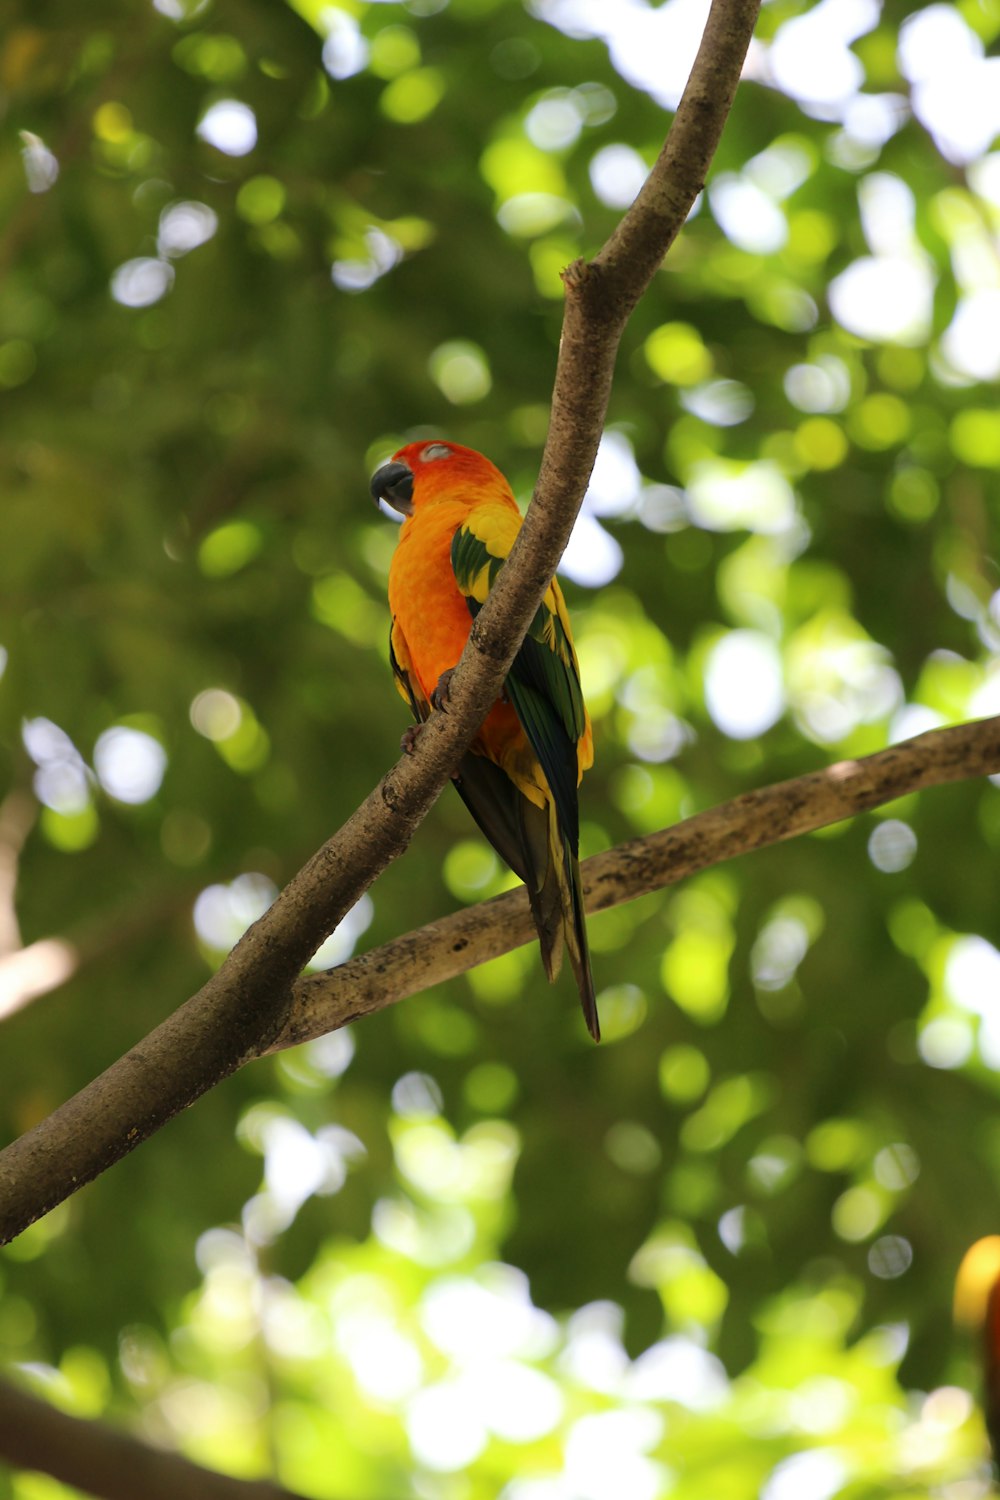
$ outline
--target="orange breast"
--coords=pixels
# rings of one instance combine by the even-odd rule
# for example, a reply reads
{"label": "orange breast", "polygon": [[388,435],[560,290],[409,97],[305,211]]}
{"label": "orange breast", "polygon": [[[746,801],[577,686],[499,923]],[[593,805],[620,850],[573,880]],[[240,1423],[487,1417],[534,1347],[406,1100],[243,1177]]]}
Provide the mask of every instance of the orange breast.
{"label": "orange breast", "polygon": [[[430,698],[442,674],[457,665],[473,622],[467,603],[457,586],[450,558],[453,535],[468,515],[467,503],[441,501],[420,510],[404,522],[390,569],[388,593],[391,611],[404,635],[413,668],[425,697]],[[516,714],[507,702],[496,703],[471,748],[501,764],[519,784],[536,780],[520,763],[535,760]]]}
{"label": "orange breast", "polygon": [[442,673],[456,666],[472,624],[466,601],[457,588],[451,563],[451,544],[455,532],[467,513],[467,506],[443,502],[421,510],[404,522],[389,573],[389,606],[404,635],[422,691],[429,699]]}

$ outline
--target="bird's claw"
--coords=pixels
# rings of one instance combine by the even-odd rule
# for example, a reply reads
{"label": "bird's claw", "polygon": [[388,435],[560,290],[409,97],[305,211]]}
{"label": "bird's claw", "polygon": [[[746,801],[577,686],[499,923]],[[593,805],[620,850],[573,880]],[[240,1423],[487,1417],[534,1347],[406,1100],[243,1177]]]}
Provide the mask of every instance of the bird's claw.
{"label": "bird's claw", "polygon": [[[445,712],[448,703],[450,682],[454,669],[448,669],[440,675],[437,685],[431,694],[430,702],[433,709]],[[425,726],[423,722],[409,726],[401,737],[400,748],[406,754],[412,754],[415,748],[417,740]]]}
{"label": "bird's claw", "polygon": [[454,669],[448,669],[440,675],[437,685],[431,695],[431,703],[434,708],[441,711],[446,710],[450,694],[450,683]]}
{"label": "bird's claw", "polygon": [[403,734],[400,741],[400,748],[403,753],[408,754],[412,754],[415,749],[416,743],[424,727],[423,723],[418,723],[408,727]]}

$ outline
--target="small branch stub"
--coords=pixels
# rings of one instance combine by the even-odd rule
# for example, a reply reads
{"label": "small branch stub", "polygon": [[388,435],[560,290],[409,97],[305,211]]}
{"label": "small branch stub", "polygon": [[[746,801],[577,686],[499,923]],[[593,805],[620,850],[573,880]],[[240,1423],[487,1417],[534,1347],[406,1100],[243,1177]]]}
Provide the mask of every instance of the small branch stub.
{"label": "small branch stub", "polygon": [[561,273],[561,278],[568,294],[574,293],[586,283],[591,273],[591,267],[587,261],[581,257],[569,264]]}

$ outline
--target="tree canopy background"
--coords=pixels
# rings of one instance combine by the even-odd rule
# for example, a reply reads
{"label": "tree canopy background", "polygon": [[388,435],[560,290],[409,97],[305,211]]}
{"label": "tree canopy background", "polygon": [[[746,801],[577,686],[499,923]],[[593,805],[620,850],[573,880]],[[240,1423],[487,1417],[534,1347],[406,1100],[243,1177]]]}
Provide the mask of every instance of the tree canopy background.
{"label": "tree canopy background", "polygon": [[[311,1496],[603,1497],[980,1495],[987,1485],[972,1352],[950,1329],[951,1284],[964,1249],[999,1226],[997,786],[969,781],[742,860],[590,920],[605,1043],[589,1043],[569,976],[550,991],[533,945],[307,1047],[250,1066],[0,1253],[0,1355],[70,1410],[115,1420],[234,1474],[269,1471]],[[605,240],[659,148],[704,18],[697,5],[503,0],[25,4],[0,37],[0,719],[3,1020],[0,1131],[13,1139],[169,1014],[392,761],[406,717],[388,670],[385,580],[395,532],[368,501],[368,474],[407,438],[439,434],[486,451],[526,500],[538,466],[561,317],[560,268]],[[919,729],[1000,711],[998,533],[1000,286],[995,5],[769,4],[705,194],[625,334],[600,463],[563,570],[597,739],[597,763],[581,788],[586,854],[748,789],[876,749]],[[319,957],[328,965],[511,883],[449,792]],[[72,1493],[34,1475],[9,1475],[0,1492],[31,1500]]]}

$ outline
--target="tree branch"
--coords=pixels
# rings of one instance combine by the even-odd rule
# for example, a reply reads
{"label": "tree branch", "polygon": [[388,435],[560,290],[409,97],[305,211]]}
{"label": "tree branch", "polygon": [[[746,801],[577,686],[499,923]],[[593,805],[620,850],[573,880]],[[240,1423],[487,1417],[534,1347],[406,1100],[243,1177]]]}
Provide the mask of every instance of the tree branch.
{"label": "tree branch", "polygon": [[[746,793],[664,830],[592,856],[581,864],[587,912],[596,913],[672,884],[709,867],[832,824],[926,788],[1000,772],[1000,716],[926,733],[859,760],[839,762],[821,771]],[[294,985],[292,1010],[269,1050],[273,1052],[310,1040],[447,980],[531,941],[535,935],[526,894],[521,887],[411,932],[330,971],[302,978]]]}
{"label": "tree branch", "polygon": [[104,1500],[179,1500],[303,1500],[303,1496],[266,1481],[240,1480],[203,1467],[180,1455],[155,1448],[104,1423],[77,1418],[63,1412],[11,1382],[0,1380],[0,1456],[12,1467],[39,1471]]}
{"label": "tree branch", "polygon": [[[548,433],[532,504],[510,559],[519,563],[516,579],[512,567],[503,569],[473,630],[471,645],[492,655],[487,639],[494,622],[507,616],[531,590],[531,601],[539,599],[553,573],[549,551],[539,552],[552,512],[562,517],[558,557],[562,554],[591,473],[605,419],[619,343],[628,320],[685,221],[704,182],[730,110],[759,9],[759,0],[713,0],[698,53],[663,149],[635,201],[592,262],[575,261],[564,274],[566,301]],[[532,551],[534,562],[519,572],[524,551]]]}
{"label": "tree branch", "polygon": [[[926,733],[859,760],[842,761],[823,770],[744,794],[653,835],[636,839],[584,861],[582,867],[587,911],[595,913],[671,884],[714,865],[837,822],[927,788],[1000,772],[1000,716]],[[451,915],[353,959],[333,971],[299,979],[292,989],[291,1005],[280,1030],[243,1061],[308,1041],[457,975],[532,940],[534,932],[524,891],[519,889]],[[0,1160],[10,1160],[12,1181],[19,1182],[24,1159],[56,1162],[86,1096],[106,1085],[114,1109],[122,1068],[157,1039],[156,1031],[108,1072],[1,1154]],[[4,1208],[0,1238],[12,1238],[33,1218],[30,1185]],[[65,1198],[77,1187],[68,1169],[51,1171],[47,1188]],[[176,1015],[158,1030],[174,1027]],[[29,1215],[19,1224],[13,1213]]]}
{"label": "tree branch", "polygon": [[667,140],[647,185],[591,268],[578,261],[566,275],[567,299],[550,426],[536,491],[517,542],[476,622],[452,680],[448,712],[430,716],[413,755],[403,757],[343,826],[294,877],[265,915],[250,928],[212,979],[156,1030],[38,1127],[0,1153],[0,1244],[114,1162],[243,1063],[267,1049],[287,1023],[293,980],[324,939],[382,870],[406,848],[410,838],[449,778],[493,702],[567,542],[590,475],[604,420],[617,348],[624,325],[693,205],[726,119],[755,22],[760,0],[713,0],[706,31]]}

